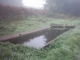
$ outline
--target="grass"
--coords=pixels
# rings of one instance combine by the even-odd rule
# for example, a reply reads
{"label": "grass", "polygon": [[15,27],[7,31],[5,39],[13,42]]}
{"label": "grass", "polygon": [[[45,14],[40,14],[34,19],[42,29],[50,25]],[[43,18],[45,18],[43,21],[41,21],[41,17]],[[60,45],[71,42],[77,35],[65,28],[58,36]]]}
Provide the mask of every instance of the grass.
{"label": "grass", "polygon": [[[80,23],[79,18],[65,19],[48,18],[44,18],[44,19],[40,17],[36,18],[32,17],[34,18],[29,18],[26,20],[18,21],[14,21],[10,23],[10,24],[6,26],[4,25],[5,26],[1,25],[4,27],[0,27],[2,29],[0,33],[1,36],[7,35],[7,34],[10,35],[8,34],[18,33],[23,31],[27,31],[35,29],[41,27],[45,26],[49,26],[51,23],[60,24],[67,25],[65,24],[70,25],[74,25],[77,27],[57,37],[55,42],[53,42],[48,46],[41,50],[35,49],[36,48],[31,48],[26,46],[20,45],[16,45],[6,42],[5,43],[1,42],[0,43],[0,59],[3,60],[77,60],[77,56],[80,51],[79,52],[80,48],[80,42],[79,44],[80,38]],[[1,35],[2,32],[5,32],[6,34]],[[13,31],[13,27],[15,28]],[[46,20],[46,24],[45,22]],[[8,31],[7,29],[8,27]]]}
{"label": "grass", "polygon": [[[3,21],[1,21],[0,28],[0,37],[7,35],[18,33],[20,32],[32,30],[38,28],[45,26],[49,26],[50,22],[48,22],[48,20],[41,18],[29,18],[26,20],[19,20],[7,22]],[[45,21],[45,22],[44,23],[44,21]]]}
{"label": "grass", "polygon": [[[12,20],[8,22],[8,19],[5,23],[5,20],[1,20],[0,23],[0,37],[2,37],[8,35],[22,32],[36,29],[41,27],[48,26],[52,23],[56,24],[60,24],[64,25],[68,24],[66,25],[76,25],[80,24],[78,21],[79,20],[72,19],[74,20],[68,19],[62,19],[50,18],[46,18],[46,16],[43,20],[43,17],[38,17],[34,18],[36,17],[29,18],[31,17],[27,18],[26,20],[16,20],[12,21]],[[65,22],[65,20],[66,20],[66,21]],[[69,24],[69,22],[70,22],[70,23]]]}

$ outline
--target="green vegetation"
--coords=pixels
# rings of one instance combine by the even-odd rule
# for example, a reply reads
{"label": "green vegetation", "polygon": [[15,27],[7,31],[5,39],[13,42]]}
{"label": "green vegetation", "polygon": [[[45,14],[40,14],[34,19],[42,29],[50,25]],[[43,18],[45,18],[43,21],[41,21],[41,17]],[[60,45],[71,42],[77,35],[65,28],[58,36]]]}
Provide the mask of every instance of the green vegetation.
{"label": "green vegetation", "polygon": [[46,26],[47,26],[51,25],[49,24],[54,20],[50,18],[51,19],[47,18],[45,18],[43,19],[42,17],[34,18],[36,17],[32,18],[28,18],[25,20],[20,20],[8,22],[2,21],[0,23],[1,23],[0,26],[0,37],[7,35],[8,35],[21,32],[26,31],[32,30],[35,29]]}
{"label": "green vegetation", "polygon": [[[48,26],[52,23],[55,24],[68,25],[76,25],[80,24],[79,19],[79,18],[74,19],[76,18],[69,19],[65,18],[67,19],[59,19],[53,18],[39,17],[29,17],[25,20],[17,20],[13,21],[13,20],[8,21],[7,19],[7,21],[3,20],[0,21],[0,37],[8,35],[17,33],[27,31],[36,29],[42,27]],[[43,18],[44,18],[44,19],[43,20]],[[70,23],[69,24],[69,22],[70,22]]]}
{"label": "green vegetation", "polygon": [[80,4],[79,5],[80,1],[80,0],[74,1],[76,0],[44,0],[46,1],[45,8],[51,13],[47,13],[51,16],[60,15],[58,14],[62,15],[60,14],[67,15],[70,17],[73,16],[80,16],[79,12],[80,14],[80,6],[79,8]]}
{"label": "green vegetation", "polygon": [[[0,59],[3,60],[77,60],[77,56],[79,52],[80,42],[79,44],[80,39],[79,34],[80,36],[80,30],[79,32],[80,28],[80,23],[79,18],[65,19],[48,18],[44,18],[44,19],[40,17],[35,18],[36,17],[30,18],[29,18],[26,20],[18,21],[14,21],[10,23],[11,24],[5,26],[5,25],[2,27],[0,28],[2,29],[0,32],[1,33],[1,31],[4,32],[6,33],[7,31],[7,34],[3,34],[3,36],[8,34],[12,34],[17,32],[18,33],[23,31],[30,30],[45,26],[49,26],[51,24],[49,23],[60,24],[67,25],[65,24],[70,25],[74,25],[77,27],[73,29],[72,29],[69,31],[57,37],[55,42],[53,42],[48,46],[41,50],[35,49],[36,48],[31,48],[26,46],[20,45],[14,45],[10,43],[6,42],[5,43],[1,42],[0,45]],[[15,29],[15,30],[12,29],[16,28]],[[45,21],[46,23],[43,22]]]}
{"label": "green vegetation", "polygon": [[[41,27],[50,26],[51,23],[54,24],[67,25],[74,25],[76,28],[70,30],[65,33],[62,34],[55,39],[57,40],[53,42],[48,46],[40,50],[36,49],[37,48],[32,48],[27,46],[19,45],[20,44],[15,45],[8,42],[0,42],[0,60],[77,60],[77,56],[80,51],[80,42],[79,44],[80,40],[80,18],[72,17],[71,14],[67,16],[63,14],[58,13],[56,14],[57,15],[53,14],[56,10],[52,13],[52,11],[50,12],[45,12],[47,11],[43,9],[43,10],[28,8],[9,6],[3,6],[1,3],[0,6],[0,11],[1,9],[0,14],[0,37],[2,37],[8,35],[22,32],[36,29]],[[56,8],[62,12],[63,10],[58,8],[61,8],[59,7]],[[51,9],[54,10],[54,9],[55,8]],[[70,11],[72,12],[71,9]],[[45,0],[47,1],[49,0]],[[60,6],[59,4],[58,6]],[[49,14],[51,15],[48,15]]]}

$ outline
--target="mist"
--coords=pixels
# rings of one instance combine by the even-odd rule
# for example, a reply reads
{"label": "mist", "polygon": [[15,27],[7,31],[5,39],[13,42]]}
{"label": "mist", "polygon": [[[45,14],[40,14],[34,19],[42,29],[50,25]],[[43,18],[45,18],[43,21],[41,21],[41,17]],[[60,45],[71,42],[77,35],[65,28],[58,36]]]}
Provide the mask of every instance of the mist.
{"label": "mist", "polygon": [[57,13],[60,14],[64,14],[69,15],[80,16],[80,0],[46,0],[45,8],[48,9],[53,15],[54,13],[57,14]]}
{"label": "mist", "polygon": [[15,6],[23,6],[22,0],[0,0],[0,3],[4,5],[8,5]]}
{"label": "mist", "polygon": [[[24,3],[23,0],[0,0],[0,60],[80,60],[80,0],[44,0],[42,1],[46,2],[42,4],[43,8],[41,9],[40,7],[42,2],[40,3],[41,0],[24,0]],[[32,6],[38,6],[39,9],[31,7]],[[38,50],[36,47],[39,47],[40,46],[42,47]],[[39,3],[41,4],[39,6],[38,2]],[[35,47],[32,46],[37,46]]]}

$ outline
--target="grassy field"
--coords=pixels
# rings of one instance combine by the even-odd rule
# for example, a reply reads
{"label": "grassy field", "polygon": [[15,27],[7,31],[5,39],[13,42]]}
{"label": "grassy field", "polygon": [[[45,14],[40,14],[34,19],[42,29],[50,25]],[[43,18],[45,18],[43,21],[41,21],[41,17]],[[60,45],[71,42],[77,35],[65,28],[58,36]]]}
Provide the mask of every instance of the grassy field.
{"label": "grassy field", "polygon": [[[11,20],[5,20],[7,21],[3,20],[0,20],[0,37],[8,35],[17,33],[27,31],[36,29],[41,27],[48,26],[52,23],[56,24],[60,24],[64,25],[68,24],[66,25],[76,25],[80,24],[79,21],[78,17],[77,20],[75,18],[69,19],[60,19],[52,18],[48,18],[44,17],[46,18],[42,17],[34,17],[30,18],[32,17],[28,18],[25,20],[13,20],[15,21]],[[44,19],[43,20],[43,18],[44,18]]]}
{"label": "grassy field", "polygon": [[3,43],[0,42],[0,60],[77,60],[77,56],[80,51],[79,52],[80,48],[80,42],[79,44],[80,40],[80,18],[68,18],[64,19],[50,18],[39,17],[35,18],[37,17],[33,17],[31,18],[27,18],[26,20],[14,21],[5,22],[3,21],[0,22],[1,23],[0,26],[0,37],[11,34],[19,33],[20,32],[32,30],[38,28],[45,26],[48,26],[52,23],[56,24],[69,25],[73,25],[77,27],[73,29],[72,29],[65,33],[57,37],[55,42],[52,42],[49,46],[44,48],[45,49],[40,50],[36,49],[21,45],[14,45],[10,43],[7,42]]}

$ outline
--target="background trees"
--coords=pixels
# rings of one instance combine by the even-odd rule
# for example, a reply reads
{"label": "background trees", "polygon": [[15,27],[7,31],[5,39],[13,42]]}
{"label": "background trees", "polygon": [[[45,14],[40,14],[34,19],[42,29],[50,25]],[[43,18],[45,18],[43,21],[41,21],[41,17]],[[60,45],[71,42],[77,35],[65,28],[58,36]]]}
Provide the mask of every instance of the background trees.
{"label": "background trees", "polygon": [[68,14],[78,16],[80,16],[80,0],[46,0],[45,8],[51,12],[52,13],[57,13],[64,14]]}

